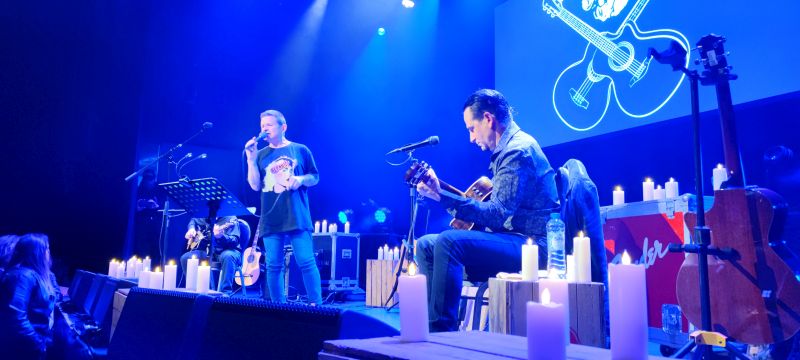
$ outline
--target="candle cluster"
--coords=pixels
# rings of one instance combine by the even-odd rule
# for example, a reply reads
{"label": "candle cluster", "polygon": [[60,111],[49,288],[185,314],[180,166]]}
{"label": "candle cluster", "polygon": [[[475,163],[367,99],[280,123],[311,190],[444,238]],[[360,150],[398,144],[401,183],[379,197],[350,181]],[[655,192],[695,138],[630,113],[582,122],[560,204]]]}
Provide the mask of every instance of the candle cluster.
{"label": "candle cluster", "polygon": [[392,249],[389,248],[388,244],[386,244],[382,247],[379,247],[377,260],[400,260],[400,250],[397,246]]}
{"label": "candle cluster", "polygon": [[[321,221],[323,222],[317,221],[314,224],[314,232],[312,232],[316,234],[325,233],[338,233],[338,224],[334,222],[329,224],[326,219]],[[350,233],[350,222],[348,221],[343,224],[343,232],[347,234]]]}
{"label": "candle cluster", "polygon": [[143,259],[134,256],[125,262],[112,259],[109,263],[108,272],[108,276],[118,278],[137,279],[137,284],[139,287],[146,288],[172,290],[176,289],[176,282],[177,266],[173,260],[165,267],[163,273],[160,267],[156,267],[154,271],[151,271],[151,260],[148,256]]}
{"label": "candle cluster", "polygon": [[[642,197],[643,201],[660,200],[664,200],[676,198],[679,196],[679,187],[678,182],[671,178],[665,183],[663,187],[659,184],[657,186],[651,178],[646,178],[642,185]],[[625,194],[621,186],[616,186],[612,195],[612,205],[623,205],[625,202]]]}

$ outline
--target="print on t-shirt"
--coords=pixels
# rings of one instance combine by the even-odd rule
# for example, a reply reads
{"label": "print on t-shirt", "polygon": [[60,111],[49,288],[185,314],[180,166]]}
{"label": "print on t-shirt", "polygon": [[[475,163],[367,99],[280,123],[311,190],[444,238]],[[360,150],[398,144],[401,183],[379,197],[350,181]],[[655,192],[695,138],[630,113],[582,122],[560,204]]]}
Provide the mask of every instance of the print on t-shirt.
{"label": "print on t-shirt", "polygon": [[281,193],[289,188],[289,178],[294,175],[294,169],[298,161],[287,156],[281,156],[266,166],[263,192],[270,192]]}

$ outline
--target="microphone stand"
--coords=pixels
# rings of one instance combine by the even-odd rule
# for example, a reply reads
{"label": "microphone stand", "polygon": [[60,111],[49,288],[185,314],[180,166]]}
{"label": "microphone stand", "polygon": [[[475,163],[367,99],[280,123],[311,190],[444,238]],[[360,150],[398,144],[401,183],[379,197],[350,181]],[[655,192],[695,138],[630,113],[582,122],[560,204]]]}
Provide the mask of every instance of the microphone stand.
{"label": "microphone stand", "polygon": [[[201,129],[182,142],[174,146],[154,160],[135,171],[123,180],[127,182],[143,173],[146,169],[158,163],[163,159],[167,159],[169,165],[175,165],[177,174],[177,162],[174,161],[173,154],[179,149],[209,128],[211,128],[211,123],[204,123]],[[165,200],[162,218],[162,222],[160,234],[160,238],[158,240],[160,249],[160,264],[163,269],[165,265],[165,256],[168,234],[170,219],[169,213],[170,207],[169,196]],[[167,169],[166,182],[170,182],[170,168],[168,165]]]}

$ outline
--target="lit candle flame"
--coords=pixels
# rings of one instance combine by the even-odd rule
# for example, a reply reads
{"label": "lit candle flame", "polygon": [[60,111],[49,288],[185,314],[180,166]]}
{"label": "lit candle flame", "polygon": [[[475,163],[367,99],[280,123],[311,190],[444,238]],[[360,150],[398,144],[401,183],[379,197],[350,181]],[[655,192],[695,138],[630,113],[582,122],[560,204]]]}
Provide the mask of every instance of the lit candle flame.
{"label": "lit candle flame", "polygon": [[674,178],[670,177],[669,182],[674,182]]}
{"label": "lit candle flame", "polygon": [[657,185],[657,189],[661,189],[661,185]]}
{"label": "lit candle flame", "polygon": [[717,166],[718,169],[722,169],[723,167],[723,166],[720,162]]}
{"label": "lit candle flame", "polygon": [[531,238],[528,238],[527,241],[527,245],[533,245],[533,242]]}
{"label": "lit candle flame", "polygon": [[145,259],[150,259],[150,257],[148,256],[146,256]]}
{"label": "lit candle flame", "polygon": [[622,191],[622,190],[621,186],[618,185],[615,187],[615,191]]}
{"label": "lit candle flame", "polygon": [[192,259],[197,259],[197,257],[194,253],[192,256]]}
{"label": "lit candle flame", "polygon": [[584,235],[583,231],[579,231],[578,237],[581,238],[585,237],[584,236]]}
{"label": "lit candle flame", "polygon": [[415,276],[417,272],[417,268],[415,264],[416,263],[411,262],[409,265],[408,270],[408,275],[411,276]]}
{"label": "lit candle flame", "polygon": [[645,177],[645,182],[652,182],[652,179],[648,177],[646,179]]}
{"label": "lit candle flame", "polygon": [[160,266],[158,266],[155,268],[155,272],[161,272],[161,270]]}
{"label": "lit candle flame", "polygon": [[173,259],[171,260],[170,260],[168,265],[174,266],[175,264],[175,260]]}
{"label": "lit candle flame", "polygon": [[631,258],[627,251],[624,251],[621,261],[622,264],[625,265],[630,265],[631,263]]}
{"label": "lit candle flame", "polygon": [[201,264],[201,266],[209,266],[208,261],[203,261]]}
{"label": "lit candle flame", "polygon": [[551,300],[551,295],[549,289],[546,288],[542,291],[541,296],[540,303],[544,305],[550,304]]}

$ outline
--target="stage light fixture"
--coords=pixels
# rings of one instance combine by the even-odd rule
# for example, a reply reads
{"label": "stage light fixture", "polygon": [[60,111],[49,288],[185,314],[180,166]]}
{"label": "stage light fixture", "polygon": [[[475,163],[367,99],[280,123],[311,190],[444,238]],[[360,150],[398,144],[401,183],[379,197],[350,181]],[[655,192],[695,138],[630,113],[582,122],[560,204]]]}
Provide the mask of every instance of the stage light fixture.
{"label": "stage light fixture", "polygon": [[402,0],[401,4],[402,4],[403,7],[408,8],[412,8],[415,6],[415,2],[412,0]]}
{"label": "stage light fixture", "polygon": [[375,221],[381,224],[385,223],[389,214],[390,211],[386,208],[383,207],[378,209],[374,212],[374,217]]}
{"label": "stage light fixture", "polygon": [[353,220],[353,215],[354,213],[352,209],[345,209],[338,212],[338,221],[342,224]]}
{"label": "stage light fixture", "polygon": [[387,33],[386,32],[385,28],[381,27],[379,27],[377,31],[377,33],[379,36],[383,36]]}

